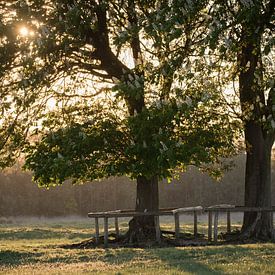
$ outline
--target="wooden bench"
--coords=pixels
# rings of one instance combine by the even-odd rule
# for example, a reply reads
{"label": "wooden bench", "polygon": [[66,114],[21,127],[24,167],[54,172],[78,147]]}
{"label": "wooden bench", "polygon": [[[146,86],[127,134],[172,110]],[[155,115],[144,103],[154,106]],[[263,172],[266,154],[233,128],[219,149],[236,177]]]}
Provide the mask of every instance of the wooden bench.
{"label": "wooden bench", "polygon": [[[154,216],[155,220],[156,241],[160,244],[161,236],[161,232],[159,222],[159,216],[174,216],[175,228],[175,238],[179,240],[180,232],[180,215],[187,213],[193,213],[194,221],[194,229],[193,227],[194,236],[197,236],[198,232],[198,214],[203,212],[208,213],[208,241],[212,241],[212,231],[213,233],[213,240],[216,244],[218,237],[218,228],[219,212],[227,212],[227,232],[231,232],[231,212],[271,212],[271,213],[275,212],[275,207],[267,208],[251,207],[237,206],[225,204],[220,205],[215,205],[205,208],[201,206],[180,208],[171,208],[161,209],[157,211],[138,212],[133,210],[118,210],[102,212],[98,212],[88,213],[88,217],[95,219],[95,240],[98,245],[99,241],[99,218],[103,218],[104,224],[104,246],[108,247],[108,234],[109,227],[108,223],[110,218],[115,218],[115,227],[116,235],[119,236],[119,226],[118,219],[124,217],[150,216]],[[273,225],[273,215],[271,215],[272,219],[272,227]],[[273,239],[275,238],[273,229]],[[213,224],[213,215],[214,217],[214,227]]]}
{"label": "wooden bench", "polygon": [[151,211],[143,212],[139,212],[132,210],[118,210],[102,212],[94,212],[88,213],[88,218],[95,218],[95,240],[98,245],[99,241],[99,218],[103,218],[104,226],[104,246],[108,248],[108,234],[109,236],[108,229],[109,229],[108,222],[110,218],[115,218],[115,225],[116,235],[119,236],[119,229],[118,218],[126,217],[149,216],[154,216],[155,220],[156,242],[160,243],[161,236],[161,232],[159,224],[159,216],[174,216],[175,222],[175,238],[178,239],[180,232],[180,223],[179,218],[180,214],[193,212],[194,216],[194,235],[197,235],[197,212],[201,212],[204,210],[200,205],[196,207],[178,208],[171,208],[161,209],[155,212]]}
{"label": "wooden bench", "polygon": [[[212,227],[213,229],[213,240],[216,244],[218,237],[218,225],[219,213],[222,212],[226,212],[227,214],[227,233],[231,232],[231,218],[230,213],[233,212],[255,212],[259,213],[264,212],[269,212],[271,213],[272,227],[273,234],[272,239],[274,239],[275,238],[274,234],[273,223],[273,213],[275,212],[275,208],[273,205],[271,208],[267,207],[252,207],[238,206],[222,204],[220,205],[216,205],[208,207],[203,210],[208,213],[208,240],[212,242]],[[213,216],[214,214],[214,229],[212,226]]]}
{"label": "wooden bench", "polygon": [[198,224],[197,216],[198,212],[202,212],[203,211],[203,207],[201,206],[197,206],[195,207],[191,207],[181,208],[175,209],[172,211],[174,216],[175,222],[175,238],[178,239],[179,239],[180,231],[180,225],[179,218],[181,214],[183,214],[193,212],[194,220],[194,227],[193,232],[196,237],[198,233],[197,228],[197,222]]}

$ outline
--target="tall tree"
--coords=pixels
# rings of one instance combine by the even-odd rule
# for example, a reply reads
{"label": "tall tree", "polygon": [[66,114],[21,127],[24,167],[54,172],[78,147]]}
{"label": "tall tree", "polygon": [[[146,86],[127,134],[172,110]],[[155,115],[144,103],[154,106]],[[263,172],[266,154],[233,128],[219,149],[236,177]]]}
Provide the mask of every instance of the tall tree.
{"label": "tall tree", "polygon": [[[205,62],[205,58],[197,50],[197,45],[204,39],[205,7],[204,1],[122,1],[64,1],[30,0],[26,1],[1,1],[2,38],[0,51],[2,66],[1,70],[2,94],[7,94],[6,100],[12,104],[3,111],[15,110],[13,117],[23,128],[20,132],[25,143],[26,167],[33,171],[34,179],[41,187],[62,184],[67,178],[77,182],[119,175],[126,175],[137,180],[136,211],[158,210],[158,180],[172,176],[174,171],[181,171],[188,165],[196,165],[218,176],[222,165],[221,158],[234,153],[235,122],[228,117],[228,109],[224,107],[224,98],[216,90],[217,76]],[[154,233],[154,217],[142,218],[138,217],[131,220],[127,240],[132,241],[148,238]],[[3,123],[3,133],[7,132]]]}
{"label": "tall tree", "polygon": [[[243,124],[247,156],[246,163],[245,192],[245,206],[250,207],[271,207],[271,152],[274,141],[275,127],[275,84],[274,79],[275,75],[274,64],[274,45],[275,15],[274,11],[275,5],[275,1],[245,0],[238,1],[215,1],[209,14],[210,26],[209,45],[218,55],[223,60],[223,64],[227,64],[231,69],[229,81],[238,83],[237,88],[242,112],[241,117]],[[263,213],[245,212],[241,236],[243,238],[261,238],[268,239],[272,237],[271,213]]]}

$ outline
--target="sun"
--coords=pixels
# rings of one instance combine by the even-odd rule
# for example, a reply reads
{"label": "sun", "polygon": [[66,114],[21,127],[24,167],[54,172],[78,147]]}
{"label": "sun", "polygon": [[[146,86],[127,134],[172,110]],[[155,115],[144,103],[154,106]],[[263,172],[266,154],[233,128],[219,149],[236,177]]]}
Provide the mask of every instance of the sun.
{"label": "sun", "polygon": [[25,37],[29,35],[30,33],[29,29],[27,27],[23,26],[21,28],[20,26],[19,33],[20,35]]}
{"label": "sun", "polygon": [[18,30],[20,36],[23,37],[27,37],[34,36],[34,31],[33,31],[25,26],[21,26]]}

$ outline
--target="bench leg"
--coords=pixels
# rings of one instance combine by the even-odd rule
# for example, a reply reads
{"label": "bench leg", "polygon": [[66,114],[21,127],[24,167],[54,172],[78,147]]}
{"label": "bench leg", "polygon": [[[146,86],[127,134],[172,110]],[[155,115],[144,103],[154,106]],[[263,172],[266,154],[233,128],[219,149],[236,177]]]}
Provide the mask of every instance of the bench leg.
{"label": "bench leg", "polygon": [[208,214],[208,241],[211,241],[212,239],[212,211],[209,211]]}
{"label": "bench leg", "polygon": [[218,237],[218,217],[219,213],[220,212],[216,211],[214,217],[214,241],[216,244]]}
{"label": "bench leg", "polygon": [[198,234],[197,225],[197,211],[194,211],[194,235],[196,238]]}
{"label": "bench leg", "polygon": [[180,229],[179,218],[179,214],[177,213],[174,214],[175,224],[175,239],[178,240],[179,238]]}
{"label": "bench leg", "polygon": [[271,212],[271,224],[272,236],[271,237],[274,242],[275,240],[275,234],[274,223],[273,212]]}
{"label": "bench leg", "polygon": [[96,217],[95,220],[95,241],[97,245],[99,242],[99,226],[98,217]]}
{"label": "bench leg", "polygon": [[119,236],[119,230],[118,217],[115,217],[115,228],[117,239]]}
{"label": "bench leg", "polygon": [[159,216],[155,216],[154,218],[155,220],[155,224],[156,238],[156,242],[159,244],[161,241],[161,234],[159,220]]}
{"label": "bench leg", "polygon": [[227,211],[227,233],[230,233],[231,231],[231,220],[230,211]]}
{"label": "bench leg", "polygon": [[107,248],[108,246],[108,218],[106,217],[104,217],[104,247]]}

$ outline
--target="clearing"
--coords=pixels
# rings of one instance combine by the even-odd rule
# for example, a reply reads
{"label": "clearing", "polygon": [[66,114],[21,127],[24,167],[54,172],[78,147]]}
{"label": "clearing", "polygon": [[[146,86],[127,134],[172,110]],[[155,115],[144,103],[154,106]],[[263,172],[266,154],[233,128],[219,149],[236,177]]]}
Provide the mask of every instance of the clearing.
{"label": "clearing", "polygon": [[[236,245],[189,247],[149,248],[143,249],[139,248],[95,249],[61,249],[60,245],[80,242],[93,236],[94,227],[90,219],[74,217],[70,219],[12,219],[2,220],[0,227],[0,274],[102,274],[177,274],[275,274],[275,243]],[[182,217],[182,232],[192,231],[192,217]],[[199,232],[205,233],[207,229],[206,217],[201,217],[199,225]],[[162,228],[172,230],[174,225],[172,219],[162,220]],[[241,217],[235,216],[235,222],[231,224],[236,228],[240,227]],[[127,220],[120,220],[120,228],[127,229]],[[222,231],[225,222],[219,227]]]}

